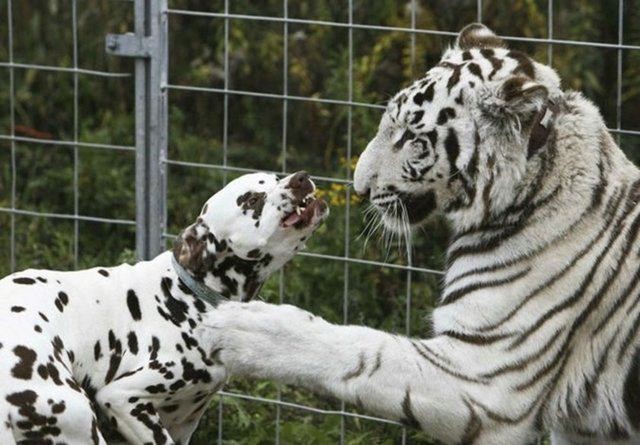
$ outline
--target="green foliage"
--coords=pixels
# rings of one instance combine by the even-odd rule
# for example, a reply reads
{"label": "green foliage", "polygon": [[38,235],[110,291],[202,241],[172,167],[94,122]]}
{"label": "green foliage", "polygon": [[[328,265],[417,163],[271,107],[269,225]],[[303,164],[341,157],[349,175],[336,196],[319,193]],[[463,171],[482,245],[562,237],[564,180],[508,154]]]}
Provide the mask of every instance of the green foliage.
{"label": "green foliage", "polygon": [[[376,131],[380,109],[280,99],[281,94],[380,104],[437,61],[452,38],[426,34],[353,28],[351,50],[348,29],[320,24],[287,24],[286,55],[283,23],[229,19],[229,50],[224,48],[225,19],[170,15],[170,84],[225,88],[225,58],[228,62],[228,88],[274,94],[276,98],[229,95],[226,100],[223,94],[169,90],[169,159],[218,165],[226,161],[232,166],[281,171],[303,169],[327,178],[349,178],[355,158]],[[354,323],[417,336],[429,330],[425,321],[438,295],[438,275],[300,256],[267,283],[261,296],[268,301],[298,304],[332,321]],[[133,220],[135,216],[134,152],[16,142],[16,208],[74,214],[74,163],[77,173],[79,214]],[[15,134],[49,139],[72,140],[127,145],[134,143],[133,79],[78,75],[78,120],[74,119],[74,74],[14,68]],[[212,443],[219,433],[226,444],[271,444],[277,434],[287,444],[334,444],[343,435],[347,444],[394,444],[403,441],[401,427],[336,415],[321,415],[301,410],[226,396],[215,401],[194,436],[194,444]],[[73,268],[77,229],[78,267],[134,261],[135,235],[133,226],[82,222],[16,215],[14,220],[17,267]],[[73,63],[72,0],[13,0],[13,61],[70,67]],[[364,206],[342,184],[318,181],[332,207],[330,220],[309,243],[309,252],[400,264],[406,263],[402,249],[394,246],[389,253],[373,241],[366,246],[361,238]],[[568,87],[582,90],[602,108],[609,126],[616,127],[617,50],[555,44],[552,62]],[[132,30],[132,2],[101,0],[77,1],[79,65],[83,68],[132,73],[132,61],[104,55],[104,34]],[[167,172],[168,232],[174,234],[193,221],[203,201],[237,174],[216,169],[170,165]],[[554,3],[554,38],[618,42],[617,2],[573,0]],[[501,34],[547,38],[547,0],[483,1],[484,21]],[[415,28],[456,31],[476,17],[476,0],[416,0]],[[411,25],[410,3],[393,0],[354,0],[353,23],[405,28]],[[640,104],[640,51],[622,51],[622,128],[640,131],[640,115],[634,111]],[[233,381],[229,391],[305,405],[339,412],[341,405],[294,388],[279,388],[268,382]],[[447,234],[443,221],[435,220],[416,235],[413,263],[420,267],[441,269]],[[346,2],[289,0],[288,17],[348,23]],[[230,0],[231,13],[284,17],[283,0]],[[12,172],[11,157],[12,144],[0,138],[0,207],[11,207]],[[625,0],[623,42],[630,45],[640,45],[640,6],[637,0]],[[0,134],[10,133],[10,69],[0,66]],[[0,274],[8,274],[12,218],[0,211]],[[170,8],[224,12],[223,0],[170,0]],[[0,62],[9,61],[7,0],[0,0]],[[547,61],[548,45],[512,42],[511,46],[532,53],[538,60]],[[620,144],[634,160],[639,160],[640,137],[620,136]],[[431,443],[424,433],[407,431],[410,442]],[[349,86],[349,65],[354,83]]]}

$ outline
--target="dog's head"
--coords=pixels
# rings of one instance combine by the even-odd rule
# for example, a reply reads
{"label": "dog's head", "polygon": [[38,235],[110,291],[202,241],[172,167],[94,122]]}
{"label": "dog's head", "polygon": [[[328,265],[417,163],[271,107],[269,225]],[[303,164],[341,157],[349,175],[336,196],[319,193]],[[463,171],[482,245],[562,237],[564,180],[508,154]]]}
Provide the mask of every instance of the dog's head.
{"label": "dog's head", "polygon": [[184,230],[176,240],[173,252],[178,262],[196,277],[212,287],[220,289],[224,296],[245,300],[252,298],[269,275],[281,267],[303,248],[307,239],[328,215],[328,208],[325,202],[314,197],[316,187],[306,172],[299,172],[279,180],[276,175],[263,173],[248,174],[234,180],[207,201],[195,222]]}

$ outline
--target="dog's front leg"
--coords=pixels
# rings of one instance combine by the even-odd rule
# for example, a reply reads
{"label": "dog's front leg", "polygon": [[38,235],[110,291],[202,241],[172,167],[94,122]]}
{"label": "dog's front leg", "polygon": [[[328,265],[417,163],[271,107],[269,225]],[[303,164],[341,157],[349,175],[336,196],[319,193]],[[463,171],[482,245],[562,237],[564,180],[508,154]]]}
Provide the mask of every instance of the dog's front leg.
{"label": "dog's front leg", "polygon": [[157,410],[158,402],[167,394],[153,394],[144,388],[151,388],[157,380],[158,373],[150,369],[144,368],[131,375],[115,380],[99,390],[96,395],[96,400],[98,404],[120,433],[131,443],[173,444],[174,442],[168,431],[164,428]]}

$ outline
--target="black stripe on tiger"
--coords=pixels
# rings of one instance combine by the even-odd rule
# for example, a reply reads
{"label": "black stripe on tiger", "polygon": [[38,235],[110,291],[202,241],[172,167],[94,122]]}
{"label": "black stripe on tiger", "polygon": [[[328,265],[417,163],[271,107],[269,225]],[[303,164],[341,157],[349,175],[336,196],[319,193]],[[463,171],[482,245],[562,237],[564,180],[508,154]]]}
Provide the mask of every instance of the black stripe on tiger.
{"label": "black stripe on tiger", "polygon": [[609,211],[605,210],[605,220],[602,226],[596,235],[590,239],[582,249],[578,253],[574,255],[570,263],[556,273],[529,293],[507,314],[499,320],[493,323],[481,327],[478,331],[485,332],[490,331],[498,328],[511,319],[530,301],[554,284],[568,273],[586,254],[590,253],[595,246],[608,232],[611,223],[621,204],[624,193],[624,191],[620,191],[611,201],[613,210]]}
{"label": "black stripe on tiger", "polygon": [[473,444],[480,434],[482,427],[482,422],[472,405],[467,399],[464,399],[465,406],[466,406],[469,412],[469,418],[465,427],[463,435],[459,443],[461,445],[466,445]]}
{"label": "black stripe on tiger", "polygon": [[636,348],[636,350],[631,361],[631,364],[627,373],[623,389],[623,401],[628,419],[635,430],[640,430],[640,348]]}
{"label": "black stripe on tiger", "polygon": [[508,364],[503,365],[496,369],[482,374],[481,378],[492,379],[505,374],[522,371],[532,364],[537,362],[544,354],[548,352],[553,345],[559,338],[562,331],[558,330],[554,334],[546,343],[541,346],[534,352]]}
{"label": "black stripe on tiger", "polygon": [[[621,227],[626,217],[638,207],[636,206],[626,212],[622,216],[613,227],[610,238],[596,259],[593,263],[591,268],[576,291],[568,298],[553,307],[536,320],[529,328],[524,331],[518,339],[513,342],[509,349],[513,350],[522,344],[551,318],[576,304],[580,300],[591,283],[596,273],[604,263],[602,261],[622,234]],[[613,270],[607,277],[605,281],[587,307],[574,322],[574,327],[585,318],[603,297],[621,271],[621,264],[632,247],[636,237],[640,228],[640,212],[635,217],[625,236],[624,244],[620,255],[617,259],[614,267],[610,267],[609,270]]]}
{"label": "black stripe on tiger", "polygon": [[428,355],[432,351],[426,346],[422,344],[418,345],[418,343],[414,341],[411,341],[411,344],[421,357],[422,357],[433,365],[447,374],[458,379],[469,382],[483,384],[488,383],[477,378],[466,375],[454,370],[449,369],[448,367],[437,361],[433,358]]}
{"label": "black stripe on tiger", "polygon": [[[458,259],[464,256],[486,253],[499,247],[506,241],[519,233],[528,226],[528,222],[531,216],[538,210],[544,207],[552,201],[553,201],[560,191],[559,185],[556,189],[544,198],[526,207],[523,211],[519,220],[512,224],[504,226],[501,232],[495,235],[485,239],[475,244],[456,247],[450,250],[447,255],[447,262],[450,266]],[[484,196],[483,199],[489,199]]]}
{"label": "black stripe on tiger", "polygon": [[402,420],[406,425],[417,429],[421,428],[420,424],[413,412],[411,399],[410,392],[409,388],[407,388],[405,394],[402,404],[402,409],[404,417]]}
{"label": "black stripe on tiger", "polygon": [[515,282],[529,273],[532,268],[528,267],[524,269],[501,279],[497,279],[484,282],[476,282],[455,290],[450,293],[445,295],[441,301],[440,306],[451,304],[471,293],[479,290],[498,287]]}
{"label": "black stripe on tiger", "polygon": [[[524,390],[536,384],[554,368],[561,358],[566,361],[571,354],[571,342],[578,331],[587,319],[595,310],[601,302],[611,285],[615,280],[622,269],[619,262],[624,259],[636,240],[640,226],[640,213],[637,214],[625,235],[625,242],[620,257],[613,268],[614,272],[609,275],[585,308],[573,322],[567,333],[566,339],[555,355],[542,366],[535,375],[515,388],[517,390]],[[546,314],[554,315],[565,308],[572,307],[579,299],[583,294],[576,292],[572,297],[561,304],[554,307],[542,317],[545,321],[552,317]],[[536,322],[534,331],[538,329],[540,325]],[[532,328],[526,331],[528,337]],[[598,268],[596,265],[591,271]],[[598,266],[600,261],[595,261]]]}
{"label": "black stripe on tiger", "polygon": [[447,330],[439,333],[439,335],[445,336],[465,343],[477,345],[487,345],[501,341],[511,337],[513,335],[511,334],[481,335],[456,332],[456,331]]}

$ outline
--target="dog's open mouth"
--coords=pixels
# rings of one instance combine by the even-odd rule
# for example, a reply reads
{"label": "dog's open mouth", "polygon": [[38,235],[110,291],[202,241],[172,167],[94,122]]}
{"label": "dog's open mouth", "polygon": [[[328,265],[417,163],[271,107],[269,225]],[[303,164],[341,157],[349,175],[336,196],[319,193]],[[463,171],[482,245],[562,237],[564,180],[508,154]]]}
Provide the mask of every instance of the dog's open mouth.
{"label": "dog's open mouth", "polygon": [[286,228],[293,227],[297,229],[308,227],[312,222],[315,215],[324,213],[327,209],[327,205],[325,201],[321,199],[316,199],[312,193],[301,200],[294,204],[295,208],[293,212],[287,214],[281,221],[281,225]]}

